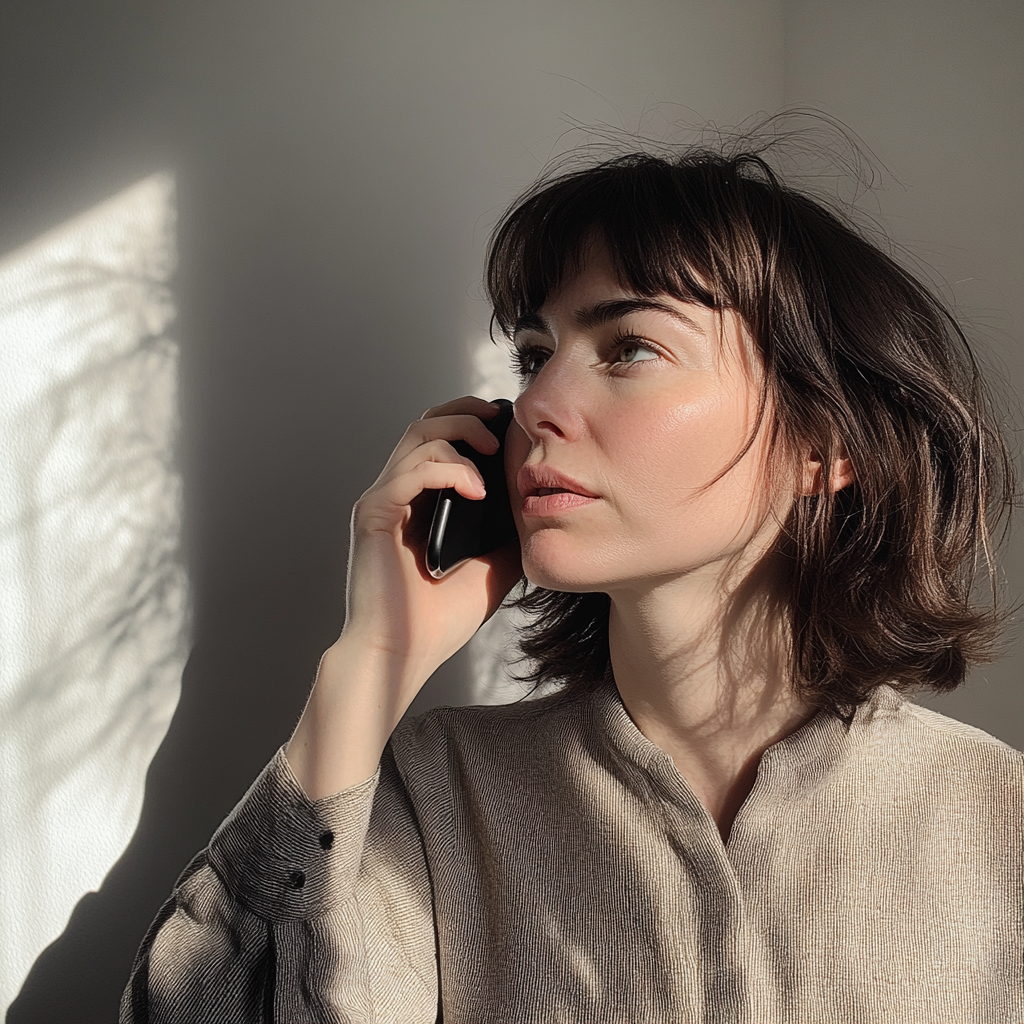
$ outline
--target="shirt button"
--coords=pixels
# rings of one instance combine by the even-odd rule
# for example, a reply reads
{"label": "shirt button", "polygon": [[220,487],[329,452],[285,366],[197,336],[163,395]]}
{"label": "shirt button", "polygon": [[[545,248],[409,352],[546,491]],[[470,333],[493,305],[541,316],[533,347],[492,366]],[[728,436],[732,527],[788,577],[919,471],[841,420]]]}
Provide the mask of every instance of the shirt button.
{"label": "shirt button", "polygon": [[305,873],[300,870],[294,870],[289,875],[289,881],[292,888],[296,889],[300,889],[304,886],[306,879]]}
{"label": "shirt button", "polygon": [[333,831],[325,831],[319,835],[319,840],[320,846],[325,850],[332,848],[334,841],[334,835]]}

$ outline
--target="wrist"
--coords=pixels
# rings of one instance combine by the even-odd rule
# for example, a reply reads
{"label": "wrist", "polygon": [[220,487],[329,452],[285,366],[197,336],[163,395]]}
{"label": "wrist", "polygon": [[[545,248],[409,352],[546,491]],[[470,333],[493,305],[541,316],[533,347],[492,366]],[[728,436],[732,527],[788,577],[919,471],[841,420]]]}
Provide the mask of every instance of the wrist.
{"label": "wrist", "polygon": [[399,698],[411,690],[409,703],[434,669],[422,666],[418,660],[410,656],[407,644],[403,646],[366,635],[358,631],[346,628],[336,642],[325,650],[318,666],[317,683],[330,687],[342,686],[353,692],[371,693],[382,702],[387,694]]}
{"label": "wrist", "polygon": [[347,630],[321,657],[315,684],[305,709],[285,752],[296,778],[311,799],[317,799],[365,781],[375,772],[386,743],[426,678],[420,679],[407,661]]}

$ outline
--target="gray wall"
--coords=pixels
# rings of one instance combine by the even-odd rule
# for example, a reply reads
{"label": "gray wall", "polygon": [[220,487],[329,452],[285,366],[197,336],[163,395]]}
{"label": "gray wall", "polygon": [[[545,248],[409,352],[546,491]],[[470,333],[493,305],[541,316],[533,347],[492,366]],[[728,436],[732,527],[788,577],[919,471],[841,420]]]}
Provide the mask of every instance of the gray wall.
{"label": "gray wall", "polygon": [[[0,249],[3,253],[156,169],[173,171],[179,186],[181,393],[188,558],[196,599],[196,644],[185,672],[179,709],[148,776],[146,802],[136,836],[98,894],[84,896],[63,937],[39,958],[9,1021],[109,1020],[141,935],[180,871],[288,733],[301,709],[319,654],[340,628],[347,519],[353,499],[372,481],[407,422],[429,406],[464,391],[466,341],[487,322],[478,282],[486,233],[505,204],[552,156],[583,136],[563,136],[573,122],[601,122],[662,138],[676,121],[732,123],[795,102],[822,107],[847,120],[899,180],[883,197],[885,224],[954,283],[955,296],[986,330],[1018,389],[1024,377],[1020,345],[1020,272],[1021,18],[1017,4],[778,2],[742,0],[595,2],[248,2],[85,5],[40,0],[6,5],[0,30]],[[942,708],[1024,747],[1020,648]],[[466,662],[457,657],[431,682],[426,701],[458,700]],[[1015,594],[1024,591],[1019,543],[1008,570]]]}

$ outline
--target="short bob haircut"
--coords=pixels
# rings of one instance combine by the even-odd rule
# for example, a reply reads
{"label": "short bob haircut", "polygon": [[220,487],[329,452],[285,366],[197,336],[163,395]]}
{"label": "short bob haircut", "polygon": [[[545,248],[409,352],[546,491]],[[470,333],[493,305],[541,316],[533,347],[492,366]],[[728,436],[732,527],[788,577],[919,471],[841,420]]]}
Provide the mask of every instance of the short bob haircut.
{"label": "short bob haircut", "polygon": [[[770,441],[790,452],[813,447],[825,467],[847,453],[857,481],[839,492],[797,498],[774,549],[783,567],[793,687],[808,704],[849,718],[877,684],[948,692],[961,684],[971,663],[991,660],[1003,616],[998,607],[991,538],[996,523],[1009,519],[1014,470],[970,345],[949,310],[935,294],[864,235],[842,208],[786,185],[757,151],[724,155],[698,147],[669,158],[638,152],[541,179],[509,208],[495,228],[488,249],[485,284],[495,323],[510,339],[520,318],[536,312],[565,278],[581,270],[589,242],[603,239],[624,286],[645,297],[661,293],[711,308],[737,311],[760,349],[765,372],[759,426],[771,400]],[[529,615],[518,644],[530,666],[522,680],[587,690],[609,676],[608,595],[527,589],[524,579],[516,604]],[[980,560],[992,579],[992,603],[979,608],[972,599]]]}

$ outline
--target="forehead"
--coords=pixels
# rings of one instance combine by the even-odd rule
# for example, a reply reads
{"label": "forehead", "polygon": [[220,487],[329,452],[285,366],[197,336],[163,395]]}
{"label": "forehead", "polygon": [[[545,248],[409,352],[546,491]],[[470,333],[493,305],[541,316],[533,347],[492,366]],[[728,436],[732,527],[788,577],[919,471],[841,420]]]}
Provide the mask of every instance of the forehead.
{"label": "forehead", "polygon": [[658,312],[681,319],[684,325],[696,328],[697,324],[686,313],[686,305],[668,294],[653,295],[640,292],[626,281],[611,256],[606,244],[600,239],[592,238],[585,247],[577,267],[572,267],[559,284],[544,300],[538,309],[526,311],[517,318],[514,326],[516,331],[526,329],[549,331],[551,317],[570,318],[582,327],[596,326],[632,313],[648,311]]}
{"label": "forehead", "polygon": [[[603,234],[595,228],[581,245],[578,255],[567,253],[562,261],[557,281],[548,291],[535,291],[533,305],[522,304],[514,322],[516,326],[557,310],[564,315],[567,307],[582,308],[613,300],[628,300],[660,302],[667,312],[683,310],[692,306],[710,308],[716,305],[712,295],[713,290],[701,274],[688,267],[681,273],[669,271],[659,274],[657,285],[644,274],[637,279],[629,257],[609,247]],[[692,278],[697,288],[688,287],[685,281]]]}
{"label": "forehead", "polygon": [[698,232],[679,232],[655,217],[638,217],[614,204],[579,210],[565,210],[556,206],[553,210],[525,208],[498,233],[488,261],[488,288],[497,322],[508,336],[519,318],[557,302],[558,294],[580,275],[599,282],[610,294],[617,286],[621,295],[651,296],[663,293],[713,306],[721,304],[725,281],[709,286],[708,282],[717,274],[715,260],[708,260],[709,244]]}

